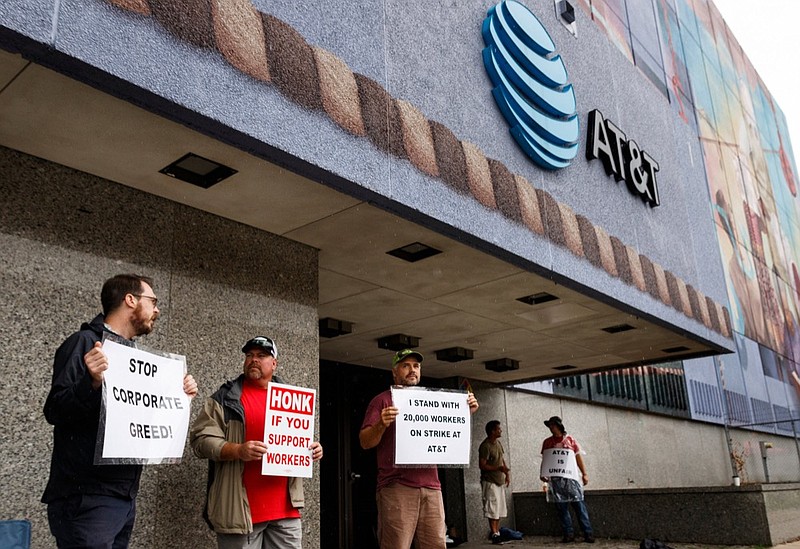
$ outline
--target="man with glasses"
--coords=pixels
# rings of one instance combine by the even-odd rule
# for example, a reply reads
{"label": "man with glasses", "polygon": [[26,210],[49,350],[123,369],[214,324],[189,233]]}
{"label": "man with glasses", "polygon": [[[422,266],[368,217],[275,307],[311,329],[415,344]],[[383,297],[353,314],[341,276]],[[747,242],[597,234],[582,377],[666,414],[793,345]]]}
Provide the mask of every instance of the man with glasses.
{"label": "man with glasses", "polygon": [[[261,475],[261,458],[268,451],[264,440],[267,390],[270,382],[283,383],[276,375],[278,351],[275,343],[270,337],[258,336],[247,341],[241,349],[245,355],[242,373],[235,379],[227,382],[207,400],[191,428],[190,443],[196,455],[209,460],[209,477],[204,517],[217,535],[219,549],[254,549],[283,548],[300,549],[302,545],[301,509],[304,505],[303,478]],[[322,446],[314,441],[308,449],[314,462],[322,458]]]}
{"label": "man with glasses", "polygon": [[[443,502],[437,466],[397,468],[394,464],[394,454],[396,438],[395,421],[399,411],[393,404],[391,390],[387,389],[372,399],[367,409],[359,435],[360,443],[363,449],[377,448],[378,477],[377,482],[378,533],[380,548],[385,549],[405,549],[411,546],[413,540],[416,549],[444,549],[446,545],[446,527]],[[395,354],[392,361],[392,372],[395,385],[414,386],[419,384],[421,373],[422,354],[411,349],[404,349]],[[466,400],[472,414],[478,409],[478,403],[471,392]]]}
{"label": "man with glasses", "polygon": [[[108,279],[100,290],[103,312],[66,339],[56,351],[51,388],[44,407],[45,418],[54,426],[54,442],[49,479],[41,501],[47,504],[49,525],[59,547],[114,548],[127,547],[135,519],[135,503],[142,467],[136,464],[95,465],[94,460],[101,407],[104,373],[108,368],[108,360],[102,349],[103,333],[110,333],[130,341],[136,337],[151,333],[159,314],[152,278],[124,273]],[[197,385],[191,375],[185,375],[183,388],[190,397],[197,395]]]}

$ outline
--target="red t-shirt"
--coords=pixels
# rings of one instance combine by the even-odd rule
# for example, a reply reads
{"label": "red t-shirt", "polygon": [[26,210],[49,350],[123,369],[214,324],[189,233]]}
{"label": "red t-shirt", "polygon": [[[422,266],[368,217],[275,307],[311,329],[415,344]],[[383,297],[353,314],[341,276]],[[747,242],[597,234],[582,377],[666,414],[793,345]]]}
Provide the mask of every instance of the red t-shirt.
{"label": "red t-shirt", "polygon": [[[406,486],[417,488],[427,488],[441,490],[438,474],[438,468],[434,466],[409,468],[405,467],[399,468],[394,466],[395,442],[396,438],[395,431],[395,425],[393,422],[384,432],[380,442],[377,447],[377,463],[378,467],[377,484],[377,490],[396,482]],[[383,409],[392,405],[391,391],[387,390],[373,398],[367,409],[361,429],[371,426],[381,421],[380,417]]]}
{"label": "red t-shirt", "polygon": [[[288,518],[300,518],[300,511],[292,506],[288,490],[288,478],[280,476],[267,476],[261,474],[262,460],[245,461],[243,481],[250,507],[252,524]],[[245,425],[245,440],[264,440],[265,417],[267,390],[246,380],[244,381],[241,402],[244,409]]]}
{"label": "red t-shirt", "polygon": [[542,452],[547,449],[560,448],[572,450],[576,455],[580,453],[580,447],[575,439],[570,435],[566,435],[562,437],[551,436],[543,441]]}

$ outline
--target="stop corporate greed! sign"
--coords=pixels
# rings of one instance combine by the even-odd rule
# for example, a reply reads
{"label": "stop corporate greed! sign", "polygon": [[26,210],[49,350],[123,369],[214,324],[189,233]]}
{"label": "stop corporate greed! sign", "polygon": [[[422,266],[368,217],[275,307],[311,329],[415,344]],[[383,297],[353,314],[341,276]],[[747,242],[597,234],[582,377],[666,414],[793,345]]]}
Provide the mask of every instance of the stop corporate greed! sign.
{"label": "stop corporate greed! sign", "polygon": [[101,455],[95,457],[95,463],[152,463],[179,462],[182,455],[187,434],[190,414],[190,400],[183,390],[183,380],[185,372],[185,357],[176,355],[164,356],[124,345],[106,337],[102,349],[108,359],[108,368],[104,373],[102,418],[105,423],[105,429],[98,433],[98,442],[103,442]]}
{"label": "stop corporate greed! sign", "polygon": [[312,474],[312,454],[309,446],[313,443],[316,394],[316,390],[271,382],[268,387],[265,422],[264,442],[268,449],[262,457],[262,474],[267,475],[310,478]]}
{"label": "stop corporate greed! sign", "polygon": [[471,418],[466,392],[435,390],[417,387],[391,387],[392,401],[399,412],[395,420],[396,432],[395,465],[443,465],[464,466],[469,465],[471,433]]}

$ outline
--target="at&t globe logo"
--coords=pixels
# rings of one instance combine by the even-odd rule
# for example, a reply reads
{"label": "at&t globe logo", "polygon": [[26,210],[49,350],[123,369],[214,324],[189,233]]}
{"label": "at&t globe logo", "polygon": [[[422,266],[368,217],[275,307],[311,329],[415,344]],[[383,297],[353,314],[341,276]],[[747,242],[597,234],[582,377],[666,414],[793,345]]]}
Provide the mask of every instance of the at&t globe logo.
{"label": "at&t globe logo", "polygon": [[536,17],[522,4],[514,0],[504,0],[489,10],[482,26],[482,33],[486,46],[483,51],[484,65],[494,86],[492,93],[500,109],[510,126],[510,132],[519,145],[534,162],[543,168],[553,170],[566,167],[577,154],[579,129],[574,90],[568,80],[566,69],[560,56],[554,54],[555,46],[549,34]]}

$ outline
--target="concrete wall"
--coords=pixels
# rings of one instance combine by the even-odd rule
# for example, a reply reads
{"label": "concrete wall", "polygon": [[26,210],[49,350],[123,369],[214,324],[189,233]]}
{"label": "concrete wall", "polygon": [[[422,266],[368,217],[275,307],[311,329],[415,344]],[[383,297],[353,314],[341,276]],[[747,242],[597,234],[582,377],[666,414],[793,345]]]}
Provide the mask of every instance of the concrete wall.
{"label": "concrete wall", "polygon": [[[711,492],[731,484],[732,471],[724,429],[720,426],[537,394],[475,385],[475,392],[481,406],[473,417],[473,466],[466,474],[467,513],[470,540],[484,539],[488,524],[482,513],[476,449],[485,437],[484,426],[489,420],[499,419],[505,428],[502,441],[506,450],[508,464],[512,471],[511,493],[541,493],[539,476],[541,443],[550,433],[542,422],[554,414],[562,417],[567,431],[577,439],[586,453],[584,459],[589,477],[588,493],[597,490],[631,490],[630,495],[648,489],[708,487]],[[780,536],[789,521],[779,510],[785,508],[795,513],[794,493],[788,494],[779,491],[771,495],[775,500],[769,526]],[[794,447],[790,438],[734,429],[732,437],[749,437],[772,442],[775,448],[785,449],[791,455]],[[509,517],[506,524],[524,532],[533,534],[532,528],[541,533],[549,533],[541,517],[534,523],[514,523],[515,503],[509,496]],[[746,482],[763,482],[763,465],[754,457],[747,462]],[[637,503],[623,494],[621,502],[634,507]],[[795,458],[790,466],[796,472],[797,462]],[[555,512],[546,514],[557,522]]]}
{"label": "concrete wall", "polygon": [[798,518],[800,514],[800,484],[793,484],[764,486],[762,492],[768,519],[770,538],[773,545],[797,539],[800,535],[800,522]]}
{"label": "concrete wall", "polygon": [[[797,539],[800,534],[800,523],[796,520],[800,510],[800,484],[782,485],[753,485],[738,487],[719,487],[634,490],[601,490],[588,493],[586,499],[591,515],[595,536],[602,538],[640,539],[648,538],[676,542],[714,544],[771,546]],[[515,493],[516,522],[529,534],[561,536],[554,505],[547,503],[541,493]]]}
{"label": "concrete wall", "polygon": [[[52,441],[51,428],[43,418],[42,407],[49,388],[53,354],[63,339],[100,310],[99,293],[103,280],[119,272],[134,272],[154,276],[161,314],[154,333],[142,340],[150,347],[186,355],[189,370],[199,382],[201,399],[242,370],[241,344],[256,333],[275,337],[281,351],[280,368],[288,383],[318,388],[317,252],[303,245],[103,180],[0,147],[0,290],[4,303],[0,310],[0,373],[4,382],[0,387],[5,433],[0,450],[0,519],[28,518],[33,524],[33,547],[55,546],[46,522],[45,506],[38,502],[47,479]],[[146,466],[139,498],[139,513],[131,547],[200,548],[217,546],[201,517],[205,489],[206,463],[185,452],[181,465]],[[308,507],[304,513],[305,547],[319,547],[319,476],[306,481]],[[193,417],[200,405],[199,399],[192,405]]]}

